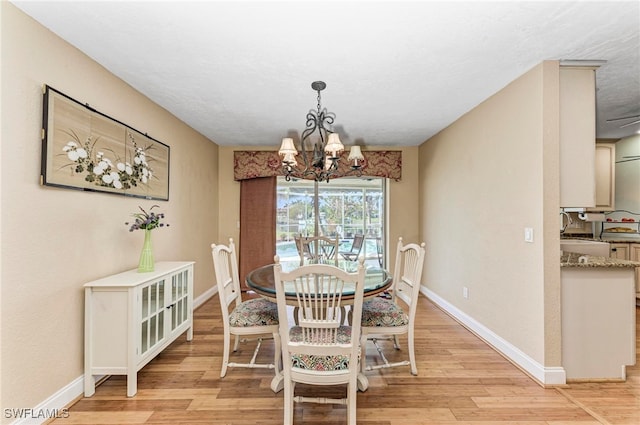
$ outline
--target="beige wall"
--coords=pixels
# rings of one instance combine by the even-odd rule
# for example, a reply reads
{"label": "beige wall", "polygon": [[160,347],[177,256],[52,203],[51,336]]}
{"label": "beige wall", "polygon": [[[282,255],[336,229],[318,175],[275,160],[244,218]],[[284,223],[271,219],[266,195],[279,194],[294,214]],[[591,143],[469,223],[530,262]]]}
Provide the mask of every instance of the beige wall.
{"label": "beige wall", "polygon": [[[418,147],[376,147],[375,150],[402,150],[402,180],[398,182],[389,179],[387,187],[388,211],[387,215],[391,257],[388,264],[392,264],[395,259],[395,250],[398,237],[402,236],[405,242],[416,242],[419,237],[418,222]],[[220,243],[226,243],[229,237],[233,237],[235,241],[239,241],[239,203],[240,183],[233,180],[233,152],[237,150],[273,150],[277,149],[279,141],[275,140],[272,148],[252,146],[220,147],[219,152],[219,178],[220,210],[219,215]],[[362,151],[366,157],[366,150]]]}
{"label": "beige wall", "polygon": [[[130,233],[124,224],[139,205],[148,206],[158,203],[171,226],[153,232],[156,260],[195,260],[195,296],[212,286],[209,244],[218,239],[218,149],[216,145],[156,105],[83,54],[60,39],[7,2],[1,2],[1,98],[2,106],[0,142],[2,147],[1,166],[1,265],[2,291],[1,408],[24,408],[36,406],[83,374],[83,283],[101,277],[136,267],[143,239],[142,231]],[[40,162],[40,137],[43,84],[47,84],[171,146],[170,202],[154,202],[133,198],[39,186]]]}
{"label": "beige wall", "polygon": [[[427,240],[427,252],[423,279],[428,289],[483,326],[545,367],[556,367],[561,365],[560,348],[559,292],[560,286],[558,243],[559,174],[558,155],[558,62],[545,62],[516,80],[421,146],[419,162],[420,168],[419,182],[421,239]],[[534,228],[534,243],[525,243],[524,227]],[[463,287],[469,288],[469,299],[463,298]]]}
{"label": "beige wall", "polygon": [[[239,238],[239,183],[233,181],[233,151],[257,147],[218,147],[7,3],[0,3],[2,49],[1,78],[1,233],[0,273],[2,278],[0,406],[5,407],[33,407],[83,374],[83,282],[135,267],[143,238],[139,232],[129,233],[124,225],[138,205],[151,205],[149,201],[96,193],[87,193],[39,186],[42,87],[45,83],[171,146],[170,202],[158,202],[172,227],[154,232],[155,255],[158,260],[196,260],[195,295],[201,295],[213,286],[209,244]],[[423,283],[431,290],[545,366],[560,366],[558,222],[558,183],[557,62],[547,62],[530,71],[420,147],[387,148],[403,150],[403,181],[388,183],[388,229],[391,252],[399,235],[410,241],[428,242]],[[523,241],[523,227],[534,227],[535,243],[528,244]],[[470,299],[462,298],[462,286],[470,288]]]}

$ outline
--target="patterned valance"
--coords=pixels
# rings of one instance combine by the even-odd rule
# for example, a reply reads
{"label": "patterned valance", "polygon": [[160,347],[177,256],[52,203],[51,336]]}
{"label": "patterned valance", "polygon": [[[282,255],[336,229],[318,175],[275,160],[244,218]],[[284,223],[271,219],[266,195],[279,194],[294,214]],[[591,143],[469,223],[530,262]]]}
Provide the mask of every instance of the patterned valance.
{"label": "patterned valance", "polygon": [[[234,180],[238,181],[242,180],[262,177],[279,176],[283,176],[281,159],[276,151],[234,151]],[[362,176],[383,177],[393,179],[397,181],[401,180],[402,156],[402,151],[363,151],[364,159],[362,169]],[[346,174],[350,169],[350,165],[348,161],[348,152],[346,151],[341,154],[339,165],[340,174]]]}

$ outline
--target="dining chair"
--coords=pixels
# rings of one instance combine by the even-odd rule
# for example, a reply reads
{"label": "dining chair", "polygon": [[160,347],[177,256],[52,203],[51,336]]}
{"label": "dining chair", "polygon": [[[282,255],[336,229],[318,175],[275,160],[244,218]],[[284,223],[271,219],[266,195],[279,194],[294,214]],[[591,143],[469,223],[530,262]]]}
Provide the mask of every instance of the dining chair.
{"label": "dining chair", "polygon": [[[212,254],[216,280],[222,313],[224,340],[223,359],[220,377],[225,377],[228,367],[267,368],[274,368],[277,376],[280,370],[280,353],[278,313],[276,304],[263,298],[248,299],[243,301],[240,286],[235,245],[231,237],[228,246],[211,244]],[[251,336],[258,341],[252,357],[249,363],[229,362],[231,335],[234,336],[233,352],[238,350],[239,342],[247,342]],[[265,338],[273,338],[275,346],[273,362],[268,364],[255,363],[262,343]],[[229,311],[232,304],[233,308]]]}
{"label": "dining chair", "polygon": [[[363,303],[361,341],[363,351],[361,359],[361,371],[400,366],[410,365],[412,375],[418,374],[415,358],[414,341],[414,331],[415,319],[425,253],[425,242],[419,245],[414,243],[404,245],[401,236],[398,241],[391,293],[391,298],[375,297],[367,300]],[[407,334],[409,360],[391,363],[387,359],[378,341],[384,339],[392,339],[396,350],[400,349],[398,335]],[[366,344],[368,340],[373,342],[382,360],[382,364],[366,366]]]}
{"label": "dining chair", "polygon": [[302,254],[300,257],[300,265],[323,263],[333,263],[333,265],[338,266],[339,262],[338,251],[339,253],[339,239],[335,237],[335,239],[324,236],[313,236],[311,237],[301,237],[300,240]]}
{"label": "dining chair", "polygon": [[309,246],[306,242],[307,238],[300,235],[295,235],[294,240],[298,254],[300,258],[300,265],[304,265],[304,263],[309,261],[312,257]]}
{"label": "dining chair", "polygon": [[[360,323],[362,308],[365,273],[364,259],[361,259],[356,272],[350,273],[330,264],[312,264],[299,267],[290,272],[283,272],[278,256],[275,256],[274,277],[278,310],[280,321],[280,334],[284,381],[284,425],[293,425],[293,404],[302,402],[347,404],[348,424],[356,425],[356,399],[358,387],[357,380],[359,370],[358,361],[360,353]],[[337,398],[295,396],[296,383],[325,386],[347,384],[347,397]],[[352,316],[354,325],[343,325],[342,296],[347,293],[353,294]],[[288,313],[286,293],[295,293],[295,300],[289,300],[289,306],[293,305],[298,311],[297,323],[293,314]]]}
{"label": "dining chair", "polygon": [[340,251],[339,253],[345,260],[352,261],[356,260],[360,254],[364,243],[365,238],[364,234],[355,234],[350,249],[347,251]]}

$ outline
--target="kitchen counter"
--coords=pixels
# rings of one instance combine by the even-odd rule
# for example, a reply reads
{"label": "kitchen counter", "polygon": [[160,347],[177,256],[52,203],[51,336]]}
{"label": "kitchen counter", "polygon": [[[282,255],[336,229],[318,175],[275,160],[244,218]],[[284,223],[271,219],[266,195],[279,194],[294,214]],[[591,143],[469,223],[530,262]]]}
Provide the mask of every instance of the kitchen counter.
{"label": "kitchen counter", "polygon": [[640,262],[631,261],[616,259],[617,258],[602,257],[570,252],[564,252],[561,256],[561,267],[593,268],[631,268],[640,267]]}
{"label": "kitchen counter", "polygon": [[640,266],[640,262],[621,260],[614,258],[587,255],[565,251],[561,256],[562,365],[565,370],[567,381],[616,380],[626,380],[626,367],[635,364],[636,357],[635,300],[635,268]]}
{"label": "kitchen counter", "polygon": [[598,238],[593,236],[589,234],[586,235],[582,234],[568,234],[564,233],[566,234],[561,235],[561,240],[573,239],[578,240],[582,240],[602,242],[613,243],[640,243],[640,238],[636,235],[632,234],[628,234],[624,236],[616,235],[613,233],[608,234],[606,237]]}

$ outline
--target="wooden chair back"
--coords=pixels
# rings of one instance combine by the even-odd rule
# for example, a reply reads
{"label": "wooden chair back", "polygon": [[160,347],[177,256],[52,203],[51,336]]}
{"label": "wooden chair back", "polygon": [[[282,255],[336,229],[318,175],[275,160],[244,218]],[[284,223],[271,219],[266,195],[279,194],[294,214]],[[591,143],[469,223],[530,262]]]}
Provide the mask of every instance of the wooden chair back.
{"label": "wooden chair back", "polygon": [[423,242],[419,245],[415,243],[404,245],[402,238],[399,238],[396,255],[395,266],[393,272],[393,288],[392,299],[397,302],[397,298],[401,300],[406,304],[409,309],[408,314],[410,322],[413,322],[416,312],[425,255],[425,243]]}
{"label": "wooden chair back", "polygon": [[230,237],[228,246],[220,244],[211,244],[214,268],[220,302],[222,307],[223,320],[224,324],[228,322],[229,307],[233,302],[238,305],[242,302],[236,253],[234,241]]}
{"label": "wooden chair back", "polygon": [[[349,423],[355,425],[357,384],[357,379],[359,370],[360,334],[365,273],[364,260],[361,258],[357,272],[350,273],[330,264],[313,264],[301,266],[290,272],[284,272],[276,255],[274,270],[277,303],[280,320],[280,334],[284,374],[285,424],[292,424],[294,402],[336,403],[347,404]],[[332,385],[347,384],[347,396],[336,399],[323,398],[293,397],[293,390],[296,382],[311,385]],[[354,293],[352,309],[352,325],[342,325],[343,321],[342,297],[344,293]],[[297,318],[289,311],[285,293],[295,293],[294,309],[298,311]]]}

